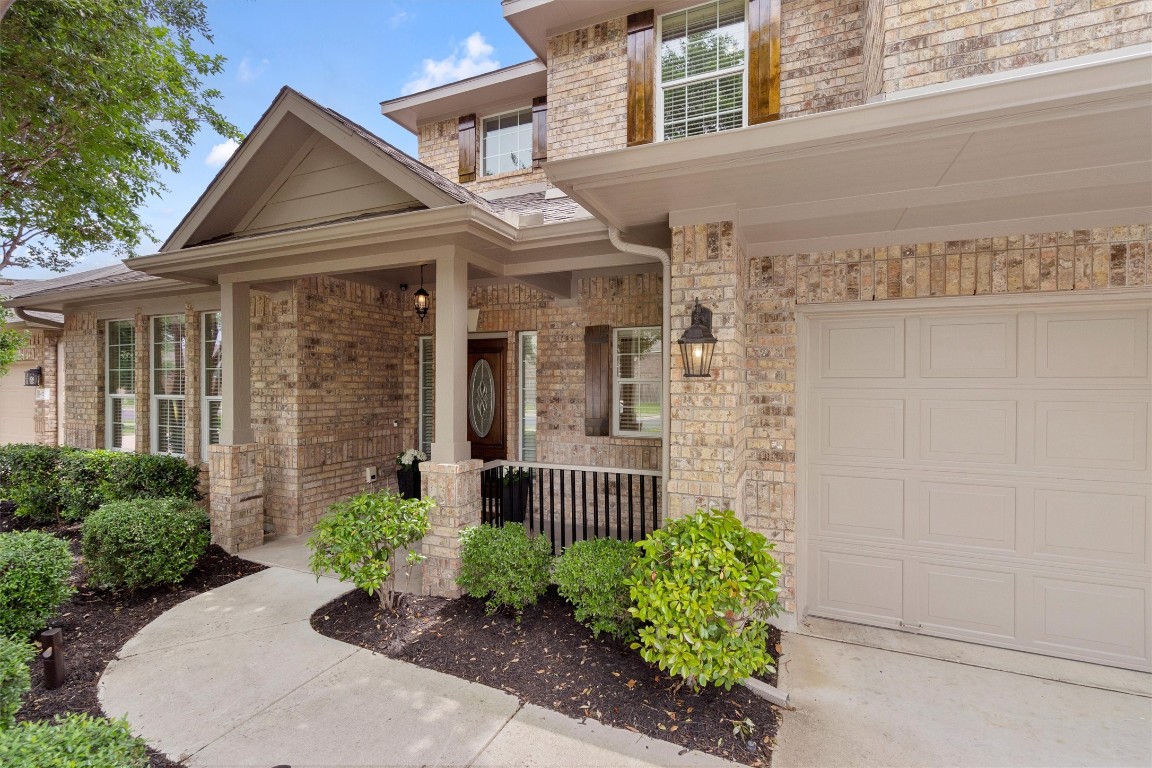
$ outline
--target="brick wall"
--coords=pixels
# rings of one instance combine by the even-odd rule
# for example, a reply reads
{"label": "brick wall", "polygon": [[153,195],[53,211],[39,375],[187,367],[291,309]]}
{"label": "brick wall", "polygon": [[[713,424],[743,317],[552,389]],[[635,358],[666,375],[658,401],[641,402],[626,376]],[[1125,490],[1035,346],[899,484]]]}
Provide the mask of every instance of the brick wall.
{"label": "brick wall", "polygon": [[618,18],[550,38],[548,44],[548,129],[549,159],[554,160],[626,147],[627,84],[626,18]]}
{"label": "brick wall", "polygon": [[62,335],[61,331],[53,329],[31,328],[26,331],[28,341],[18,352],[13,370],[28,369],[38,367],[42,369],[41,385],[36,391],[34,421],[35,442],[42,445],[56,445],[58,441],[57,351]]}
{"label": "brick wall", "polygon": [[65,404],[64,444],[79,448],[102,448],[104,444],[104,392],[105,384],[103,372],[104,346],[104,325],[91,313],[82,312],[66,316],[62,340],[67,368],[65,385],[67,389]]}
{"label": "brick wall", "polygon": [[792,0],[781,3],[781,113],[784,118],[858,105],[863,102],[863,58],[862,47],[863,35],[862,0]]}
{"label": "brick wall", "polygon": [[1152,0],[1012,0],[1005,2],[970,0],[942,4],[937,0],[885,0],[884,83],[887,92],[923,86],[1152,42]]}
{"label": "brick wall", "polygon": [[[451,181],[458,182],[459,176],[459,149],[457,119],[435,122],[418,127],[418,159]],[[524,170],[490,176],[478,176],[476,180],[462,185],[475,193],[480,193],[531,184],[547,182],[542,168],[529,168]]]}

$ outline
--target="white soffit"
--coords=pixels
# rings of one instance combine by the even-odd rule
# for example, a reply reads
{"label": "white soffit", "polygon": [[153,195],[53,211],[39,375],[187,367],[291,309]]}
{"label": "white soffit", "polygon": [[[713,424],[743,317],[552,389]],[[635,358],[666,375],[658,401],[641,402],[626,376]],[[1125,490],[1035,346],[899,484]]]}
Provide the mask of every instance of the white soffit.
{"label": "white soffit", "polygon": [[414,134],[419,126],[474,113],[491,114],[531,104],[531,99],[547,94],[547,67],[541,60],[532,60],[432,89],[382,102],[381,113]]}
{"label": "white soffit", "polygon": [[1028,73],[1017,71],[996,81],[965,84],[883,102],[796,118],[740,130],[547,163],[544,168],[553,182],[604,221],[625,230],[661,221],[673,225],[703,222],[718,211],[735,214],[748,255],[764,255],[1152,221],[1152,46],[1143,46]]}

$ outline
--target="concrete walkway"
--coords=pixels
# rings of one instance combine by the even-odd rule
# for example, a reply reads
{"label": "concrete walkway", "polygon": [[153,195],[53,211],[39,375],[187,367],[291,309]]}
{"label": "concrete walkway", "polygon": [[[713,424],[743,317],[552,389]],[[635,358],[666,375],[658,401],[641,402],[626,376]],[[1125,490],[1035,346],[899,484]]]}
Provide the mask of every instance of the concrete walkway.
{"label": "concrete walkway", "polygon": [[591,721],[583,723],[535,706],[521,706],[515,696],[382,656],[316,634],[308,622],[313,610],[349,590],[346,584],[300,572],[299,543],[289,540],[258,551],[252,559],[285,563],[191,599],[162,615],[126,644],[100,680],[100,702],[108,716],[126,716],[135,731],[171,759],[202,767],[289,765],[295,768],[361,766],[734,766],[727,761]]}

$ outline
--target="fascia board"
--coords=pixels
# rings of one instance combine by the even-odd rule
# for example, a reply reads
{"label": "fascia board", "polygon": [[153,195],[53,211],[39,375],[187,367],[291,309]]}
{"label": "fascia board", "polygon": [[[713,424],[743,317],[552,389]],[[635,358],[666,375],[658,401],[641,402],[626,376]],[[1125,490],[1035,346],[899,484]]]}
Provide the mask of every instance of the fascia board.
{"label": "fascia board", "polygon": [[416,133],[419,125],[456,117],[462,114],[494,109],[514,99],[530,99],[543,93],[538,86],[546,84],[547,67],[539,58],[435,88],[379,103],[381,113],[412,133]]}

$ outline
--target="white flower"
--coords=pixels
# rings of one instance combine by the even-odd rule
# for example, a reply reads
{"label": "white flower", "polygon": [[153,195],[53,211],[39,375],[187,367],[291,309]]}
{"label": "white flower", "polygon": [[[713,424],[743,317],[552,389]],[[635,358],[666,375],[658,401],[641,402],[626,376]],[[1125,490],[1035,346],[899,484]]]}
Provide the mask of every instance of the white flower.
{"label": "white flower", "polygon": [[427,457],[425,453],[417,449],[408,449],[397,458],[397,463],[407,468],[412,467],[414,461],[422,462],[427,461]]}

